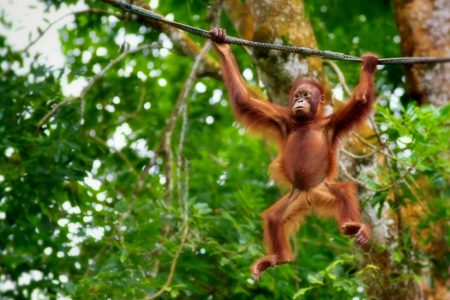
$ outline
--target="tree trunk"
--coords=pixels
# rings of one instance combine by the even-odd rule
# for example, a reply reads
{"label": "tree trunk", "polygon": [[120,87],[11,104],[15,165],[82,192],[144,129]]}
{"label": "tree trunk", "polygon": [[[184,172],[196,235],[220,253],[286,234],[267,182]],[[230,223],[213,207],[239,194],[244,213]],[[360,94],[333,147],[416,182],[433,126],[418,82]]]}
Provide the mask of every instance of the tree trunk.
{"label": "tree trunk", "polygon": [[[422,56],[439,57],[450,56],[450,0],[394,0],[395,13],[397,25],[401,39],[401,48],[403,56]],[[409,65],[405,66],[407,88],[410,95],[418,100],[421,104],[426,103],[431,103],[437,105],[442,105],[450,102],[450,62],[445,64],[427,65]]]}
{"label": "tree trunk", "polygon": [[[236,0],[225,0],[224,5],[228,14],[240,36],[246,39],[271,43],[280,43],[313,48],[317,48],[316,40],[310,22],[305,18],[303,1],[291,0],[263,1],[250,0],[246,1]],[[329,97],[330,93],[326,77],[323,72],[321,59],[312,57],[306,58],[296,54],[272,50],[268,51],[255,48],[250,48],[249,51],[254,61],[261,80],[265,85],[271,101],[282,104],[287,104],[289,91],[294,81],[299,77],[316,80],[325,84],[325,88]]]}
{"label": "tree trunk", "polygon": [[[402,54],[406,56],[434,56],[439,57],[450,56],[450,0],[394,0],[394,6],[397,25],[400,34]],[[418,100],[420,104],[429,103],[436,105],[444,105],[450,103],[450,62],[445,64],[405,66],[406,84],[410,95]],[[422,298],[431,299],[450,299],[450,292],[447,287],[450,283],[447,275],[434,269],[427,274],[428,278],[421,284]],[[447,251],[444,234],[436,234],[429,249],[422,249],[432,256],[434,261],[439,262],[445,257]],[[433,231],[438,232],[445,232],[445,224],[436,223]],[[408,215],[408,211],[422,211],[421,207],[403,208],[402,213]],[[420,231],[415,224],[408,224],[419,234],[413,235],[420,239]]]}

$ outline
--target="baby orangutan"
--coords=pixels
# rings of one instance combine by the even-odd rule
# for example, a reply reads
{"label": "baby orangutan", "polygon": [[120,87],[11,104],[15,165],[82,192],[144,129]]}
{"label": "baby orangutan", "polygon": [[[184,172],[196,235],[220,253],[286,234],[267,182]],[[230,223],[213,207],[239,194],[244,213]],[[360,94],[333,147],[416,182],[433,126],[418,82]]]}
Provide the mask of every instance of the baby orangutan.
{"label": "baby orangutan", "polygon": [[359,205],[356,195],[356,186],[350,182],[337,182],[337,150],[341,139],[347,135],[358,125],[364,122],[371,113],[375,99],[374,90],[374,75],[378,60],[377,56],[370,54],[363,55],[359,82],[352,95],[351,100],[341,105],[332,115],[324,116],[323,107],[325,101],[323,87],[319,82],[301,79],[295,82],[289,94],[289,106],[285,107],[254,98],[245,86],[236,62],[228,44],[221,43],[227,36],[222,28],[215,28],[210,31],[214,38],[214,48],[220,58],[225,85],[228,91],[232,107],[237,120],[248,128],[262,133],[275,139],[279,147],[279,154],[270,167],[271,174],[275,179],[289,183],[293,190],[262,213],[264,224],[264,239],[269,254],[256,260],[251,267],[252,275],[258,280],[262,272],[268,268],[291,261],[293,258],[288,237],[298,226],[299,222],[312,210],[320,215],[335,218],[343,234],[354,237],[357,243],[364,244],[368,242],[371,232],[369,226],[361,222]]}

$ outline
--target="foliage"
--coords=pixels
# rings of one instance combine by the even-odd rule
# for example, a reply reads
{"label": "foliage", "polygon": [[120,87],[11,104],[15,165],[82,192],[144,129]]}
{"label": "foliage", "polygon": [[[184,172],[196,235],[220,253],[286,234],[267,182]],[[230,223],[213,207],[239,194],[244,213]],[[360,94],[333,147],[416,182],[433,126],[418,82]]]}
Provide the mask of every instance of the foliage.
{"label": "foliage", "polygon": [[[192,59],[181,55],[161,32],[130,21],[126,25],[112,16],[85,13],[77,15],[74,22],[60,30],[66,65],[62,70],[39,64],[35,58],[26,73],[18,71],[29,54],[15,51],[0,35],[0,91],[2,95],[0,110],[0,244],[0,298],[29,298],[33,295],[69,296],[75,299],[135,299],[156,293],[166,283],[172,263],[176,263],[174,277],[161,298],[226,299],[319,299],[364,297],[363,279],[382,270],[366,262],[350,240],[340,235],[333,221],[310,217],[295,239],[297,258],[295,262],[267,272],[257,285],[249,276],[248,265],[263,252],[259,214],[283,194],[268,177],[266,171],[274,149],[258,137],[250,137],[234,122],[221,81],[205,77],[198,79],[194,91],[188,96],[187,131],[181,159],[183,166],[169,165],[161,147],[169,116],[192,66]],[[440,108],[393,105],[382,97],[398,99],[403,88],[401,68],[389,67],[381,71],[377,82],[381,97],[375,118],[386,148],[394,158],[379,166],[378,174],[388,174],[380,180],[374,173],[361,174],[359,178],[378,191],[365,194],[364,205],[380,210],[385,203],[395,209],[426,206],[426,213],[418,213],[416,227],[405,224],[401,242],[392,248],[396,263],[405,265],[403,276],[420,277],[427,268],[445,273],[450,258],[444,254],[437,259],[432,248],[449,242],[444,230],[438,238],[432,230],[434,225],[449,219],[450,167],[448,151],[450,106]],[[385,56],[398,55],[398,46],[393,42],[395,27],[388,2],[328,1],[308,2],[308,11],[321,48],[357,54],[370,50]],[[62,79],[88,81],[118,55],[126,31],[125,51],[156,40],[164,48],[149,49],[127,56],[96,82],[83,99],[78,99],[64,106],[39,130],[35,126],[51,108],[65,98],[60,83]],[[161,1],[158,9],[164,14],[172,13],[178,21],[205,28],[210,25],[204,21],[208,8],[207,1],[172,1]],[[175,157],[178,152],[183,127],[180,119],[175,128],[171,146]],[[356,83],[357,66],[340,63],[349,83]],[[252,68],[251,61],[244,51],[238,50],[238,58],[242,68]],[[391,190],[382,188],[391,182],[398,182],[394,198]],[[62,1],[41,1],[50,7],[60,8]],[[174,196],[168,195],[167,184],[173,178]],[[97,1],[88,4],[98,8],[109,9],[107,5]],[[186,243],[181,242],[187,218],[188,227]],[[421,235],[420,244],[412,244],[413,235]],[[3,24],[14,22],[6,16],[2,20]]]}

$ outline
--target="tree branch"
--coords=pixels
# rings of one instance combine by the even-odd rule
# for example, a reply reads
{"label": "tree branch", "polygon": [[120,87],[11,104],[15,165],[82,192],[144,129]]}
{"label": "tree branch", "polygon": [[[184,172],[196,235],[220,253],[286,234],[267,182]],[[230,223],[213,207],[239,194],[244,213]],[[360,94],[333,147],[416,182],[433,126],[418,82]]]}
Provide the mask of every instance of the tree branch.
{"label": "tree branch", "polygon": [[166,169],[167,175],[168,198],[165,199],[170,199],[173,192],[173,184],[169,180],[171,181],[172,176],[172,172],[173,166],[171,162],[173,159],[173,153],[171,147],[171,141],[175,126],[181,110],[182,106],[186,105],[187,98],[193,86],[198,75],[198,72],[202,58],[208,51],[210,47],[210,42],[208,41],[198,55],[192,67],[192,70],[186,82],[181,91],[168,122],[166,129],[163,135],[162,151],[166,157],[167,165]]}
{"label": "tree branch", "polygon": [[49,23],[45,29],[40,31],[37,37],[29,43],[26,47],[21,50],[18,51],[21,52],[25,52],[27,51],[35,44],[47,33],[50,28],[60,21],[69,16],[75,16],[86,13],[91,13],[108,15],[112,15],[120,19],[122,15],[111,12],[107,12],[109,11],[94,8],[90,8],[85,10],[73,12],[68,13],[53,21]]}
{"label": "tree branch", "polygon": [[[185,34],[182,31],[167,25],[156,22],[143,17],[137,16],[133,14],[130,19],[140,23],[148,27],[150,27],[160,31],[168,36],[176,48],[184,55],[189,56],[195,59],[200,52],[201,48],[198,43],[191,39]],[[201,76],[210,76],[216,79],[221,79],[220,65],[212,56],[206,55],[202,60],[198,75]],[[144,0],[137,0],[133,3],[145,9],[152,10]],[[113,6],[106,0],[101,0],[111,6]]]}
{"label": "tree branch", "polygon": [[123,60],[127,56],[141,51],[145,49],[152,48],[157,48],[153,43],[149,45],[144,45],[128,51],[122,53],[98,73],[94,77],[87,85],[87,86],[82,89],[79,96],[71,96],[67,97],[62,101],[57,104],[43,117],[41,119],[36,126],[36,131],[39,131],[42,126],[54,115],[64,106],[75,101],[79,99],[83,99],[87,93],[109,70]]}
{"label": "tree branch", "polygon": [[[182,110],[182,125],[177,155],[177,187],[179,206],[183,208],[183,232],[179,246],[172,261],[167,279],[161,288],[154,294],[145,298],[148,300],[157,298],[165,292],[172,282],[179,257],[188,237],[189,229],[189,204],[188,206],[189,183],[188,162],[184,160],[184,172],[185,176],[184,193],[182,189],[181,178],[182,161],[183,161],[182,155],[185,137],[187,132],[188,117],[187,110],[187,99],[198,75],[203,56],[207,54],[211,46],[209,39],[205,44],[195,60],[190,74],[181,92],[168,123],[167,129],[163,137],[164,139],[162,145],[166,152],[166,160],[173,155],[171,147],[171,140],[177,119]],[[221,0],[218,0],[210,11],[218,11],[210,16],[213,24],[217,24],[220,18],[221,4]],[[168,164],[167,168],[173,168],[172,163]],[[170,192],[173,194],[173,190]]]}
{"label": "tree branch", "polygon": [[345,77],[340,69],[336,63],[330,60],[324,60],[324,64],[328,65],[334,72],[337,76],[340,84],[347,95],[347,96],[351,96],[352,92],[351,91],[346,83]]}
{"label": "tree branch", "polygon": [[377,151],[373,151],[367,154],[361,155],[359,155],[347,150],[343,147],[339,150],[343,153],[352,158],[357,159],[364,159],[372,156],[377,153]]}

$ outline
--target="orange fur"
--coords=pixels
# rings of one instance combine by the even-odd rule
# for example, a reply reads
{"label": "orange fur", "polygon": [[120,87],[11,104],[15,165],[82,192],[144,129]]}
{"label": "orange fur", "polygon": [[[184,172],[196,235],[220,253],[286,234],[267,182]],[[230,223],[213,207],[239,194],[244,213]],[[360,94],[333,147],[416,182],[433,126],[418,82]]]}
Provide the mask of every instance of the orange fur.
{"label": "orange fur", "polygon": [[[213,44],[221,60],[224,81],[227,88],[234,113],[238,121],[251,130],[259,132],[276,140],[279,147],[279,155],[269,167],[274,178],[291,185],[292,192],[282,198],[263,213],[264,227],[264,239],[269,255],[259,259],[254,263],[252,270],[256,278],[268,267],[290,261],[292,256],[288,235],[296,229],[301,221],[311,210],[321,215],[335,218],[344,234],[355,236],[359,243],[366,243],[371,232],[365,224],[360,223],[360,215],[355,186],[350,183],[339,183],[333,182],[337,176],[337,160],[336,155],[340,140],[365,120],[372,110],[374,99],[374,89],[373,76],[377,63],[377,58],[373,55],[364,56],[359,83],[354,92],[350,101],[342,105],[330,116],[324,117],[322,113],[323,87],[319,83],[309,80],[297,80],[290,92],[289,107],[284,107],[254,98],[246,88],[233,55],[229,47],[219,44]],[[220,30],[212,30],[213,35],[217,35],[217,39],[223,38],[224,32]]]}
{"label": "orange fur", "polygon": [[295,190],[289,194],[283,197],[269,208],[263,212],[262,216],[264,223],[264,239],[269,255],[277,254],[281,261],[286,262],[292,259],[291,248],[288,239],[288,235],[298,230],[301,223],[306,216],[312,212],[323,217],[332,217],[337,221],[340,227],[347,222],[360,222],[359,207],[357,199],[355,186],[351,183],[347,182],[340,182],[342,183],[322,184],[306,191]]}

